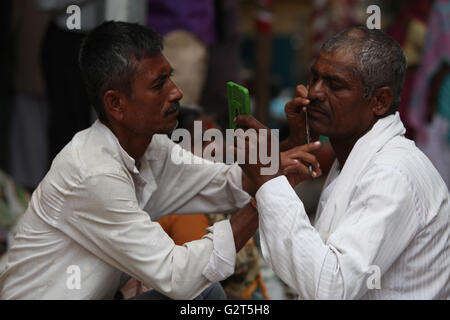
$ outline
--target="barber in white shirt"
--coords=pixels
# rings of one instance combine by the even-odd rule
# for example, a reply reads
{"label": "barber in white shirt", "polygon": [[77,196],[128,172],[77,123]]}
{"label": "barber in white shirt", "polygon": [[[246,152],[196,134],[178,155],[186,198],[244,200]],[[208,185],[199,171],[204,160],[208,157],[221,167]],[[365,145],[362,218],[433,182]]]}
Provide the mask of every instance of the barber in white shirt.
{"label": "barber in white shirt", "polygon": [[[222,163],[177,164],[171,160],[172,151],[184,152],[165,135],[177,126],[178,102],[183,95],[171,79],[172,68],[163,55],[161,39],[154,31],[137,24],[118,22],[107,22],[94,29],[84,41],[79,58],[80,66],[91,102],[96,110],[99,118],[91,127],[76,134],[54,160],[51,169],[33,194],[27,210],[16,229],[5,272],[0,275],[0,299],[111,299],[129,275],[168,297],[178,299],[191,299],[197,297],[218,299],[223,292],[210,285],[234,274],[236,253],[254,233],[258,225],[257,212],[249,202],[254,186],[236,165],[229,166]],[[221,212],[241,208],[231,219],[214,224],[202,239],[177,246],[155,220],[168,213]]]}
{"label": "barber in white shirt", "polygon": [[[286,112],[292,134],[283,147],[291,147],[305,143],[305,113],[307,109],[311,132],[328,136],[337,158],[325,182],[314,223],[310,223],[302,204],[285,177],[280,173],[270,176],[260,176],[259,165],[242,165],[243,170],[257,185],[256,197],[258,210],[262,252],[280,278],[298,293],[300,299],[450,299],[450,229],[449,224],[450,206],[448,189],[429,159],[409,140],[404,137],[405,130],[397,112],[406,69],[406,61],[401,48],[394,40],[381,31],[358,27],[342,31],[325,43],[311,69],[312,77],[308,87],[298,86],[295,98],[286,105]],[[239,116],[235,122],[244,127],[262,128],[261,124],[249,116]]]}

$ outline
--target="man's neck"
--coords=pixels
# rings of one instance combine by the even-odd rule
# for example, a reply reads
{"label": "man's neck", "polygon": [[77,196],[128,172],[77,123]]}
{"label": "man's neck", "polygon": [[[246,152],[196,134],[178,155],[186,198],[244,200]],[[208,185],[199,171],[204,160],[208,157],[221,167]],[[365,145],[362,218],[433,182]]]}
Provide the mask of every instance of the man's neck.
{"label": "man's neck", "polygon": [[349,139],[334,139],[330,137],[330,142],[332,146],[339,164],[339,167],[342,169],[353,147],[357,140],[352,139],[350,142]]}
{"label": "man's neck", "polygon": [[344,138],[328,137],[330,138],[330,142],[332,146],[341,169],[343,168],[348,157],[353,148],[357,141],[369,131],[370,131],[376,121],[370,125],[365,131],[359,134],[352,136]]}
{"label": "man's neck", "polygon": [[114,126],[108,123],[104,123],[113,133],[117,138],[121,146],[121,147],[135,160],[136,164],[143,155],[147,149],[152,139],[153,135],[146,136],[135,134],[131,132],[120,127]]}
{"label": "man's neck", "polygon": [[333,148],[341,169],[342,170],[349,155],[357,141],[368,132],[372,129],[375,124],[380,118],[378,117],[373,117],[365,127],[367,128],[363,131],[346,137],[330,137],[330,142]]}

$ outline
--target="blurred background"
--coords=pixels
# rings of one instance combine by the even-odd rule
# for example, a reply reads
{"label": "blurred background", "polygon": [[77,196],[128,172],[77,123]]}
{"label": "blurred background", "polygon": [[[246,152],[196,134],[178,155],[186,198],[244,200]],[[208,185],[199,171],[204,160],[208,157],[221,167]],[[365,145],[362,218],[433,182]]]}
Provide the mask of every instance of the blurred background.
{"label": "blurred background", "polygon": [[[365,25],[372,13],[367,12],[368,5],[377,5],[380,9],[381,29],[388,33],[402,45],[408,60],[408,68],[399,112],[407,130],[407,134],[430,158],[449,187],[450,181],[450,74],[449,70],[450,44],[450,0],[375,1],[357,0],[74,0],[2,0],[0,4],[1,25],[0,84],[0,238],[7,239],[6,234],[26,207],[29,196],[46,174],[54,157],[71,139],[75,133],[90,126],[96,117],[87,100],[77,65],[77,54],[81,41],[87,32],[104,21],[113,20],[136,22],[152,27],[163,36],[166,56],[175,69],[175,81],[185,94],[181,104],[188,110],[196,110],[196,117],[208,116],[212,126],[225,130],[228,126],[228,110],[225,83],[230,80],[248,87],[251,97],[252,114],[267,126],[280,130],[280,139],[287,137],[289,132],[284,114],[284,104],[292,98],[296,85],[308,83],[309,69],[322,43],[333,34],[351,25]],[[302,184],[296,191],[302,199],[309,216],[313,216],[324,178]],[[271,287],[270,277],[275,277],[267,271],[268,296],[279,298],[290,298],[289,290],[281,285]],[[333,160],[333,152],[323,152],[320,159],[325,169]],[[76,12],[70,5],[78,5],[80,29],[69,29],[77,25]]]}

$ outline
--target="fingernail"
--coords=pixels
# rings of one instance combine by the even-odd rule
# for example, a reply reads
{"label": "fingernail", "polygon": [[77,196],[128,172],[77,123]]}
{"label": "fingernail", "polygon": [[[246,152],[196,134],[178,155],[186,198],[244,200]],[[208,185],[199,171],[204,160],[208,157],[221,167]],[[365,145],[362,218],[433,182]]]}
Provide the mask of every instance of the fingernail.
{"label": "fingernail", "polygon": [[314,142],[315,145],[320,145],[322,143],[319,141]]}

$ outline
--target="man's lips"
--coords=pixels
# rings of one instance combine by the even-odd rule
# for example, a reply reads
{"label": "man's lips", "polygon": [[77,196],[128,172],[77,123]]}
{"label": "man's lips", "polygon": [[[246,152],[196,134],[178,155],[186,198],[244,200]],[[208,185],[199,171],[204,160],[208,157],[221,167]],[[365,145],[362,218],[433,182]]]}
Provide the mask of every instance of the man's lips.
{"label": "man's lips", "polygon": [[316,107],[312,107],[308,106],[307,109],[308,114],[312,116],[325,115],[326,117],[327,113],[326,112]]}
{"label": "man's lips", "polygon": [[166,116],[170,115],[174,113],[177,113],[179,110],[180,106],[178,102],[174,102],[176,103],[172,103],[164,112],[165,117]]}

